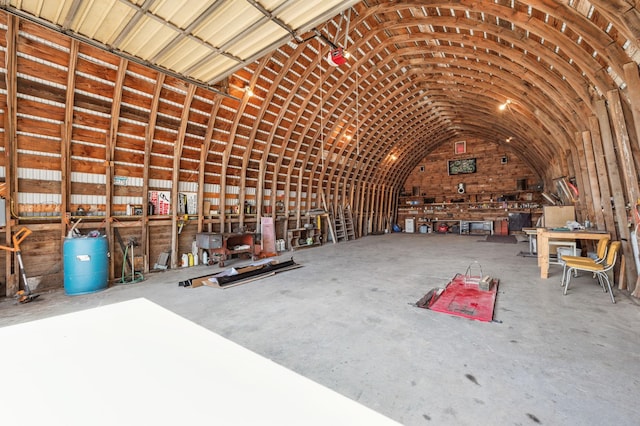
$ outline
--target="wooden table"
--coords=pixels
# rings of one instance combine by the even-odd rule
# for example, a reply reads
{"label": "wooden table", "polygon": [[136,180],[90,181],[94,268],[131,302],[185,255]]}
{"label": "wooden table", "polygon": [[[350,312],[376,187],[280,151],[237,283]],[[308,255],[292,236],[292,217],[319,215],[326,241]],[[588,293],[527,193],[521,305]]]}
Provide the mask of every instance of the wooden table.
{"label": "wooden table", "polygon": [[610,238],[610,234],[606,231],[584,230],[566,231],[546,229],[547,228],[537,228],[537,245],[538,265],[540,268],[540,276],[543,280],[548,278],[549,262],[549,239],[558,240],[599,240],[605,238]]}

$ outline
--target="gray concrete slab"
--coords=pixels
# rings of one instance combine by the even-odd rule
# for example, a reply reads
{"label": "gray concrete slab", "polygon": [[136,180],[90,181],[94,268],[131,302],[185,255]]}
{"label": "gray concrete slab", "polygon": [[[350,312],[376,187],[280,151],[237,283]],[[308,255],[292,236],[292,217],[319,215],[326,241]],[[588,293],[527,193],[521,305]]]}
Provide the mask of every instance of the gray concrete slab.
{"label": "gray concrete slab", "polygon": [[[590,276],[584,275],[573,280],[569,293],[565,297],[559,284],[561,267],[551,266],[549,280],[540,279],[536,259],[516,255],[528,249],[528,243],[508,244],[481,242],[482,237],[432,234],[389,234],[286,253],[280,259],[292,257],[304,267],[233,288],[181,288],[176,284],[183,279],[221,270],[217,267],[202,266],[149,274],[143,283],[116,286],[98,293],[70,297],[59,291],[47,293],[32,303],[16,306],[11,300],[0,301],[0,327],[139,297],[144,297],[168,309],[402,423],[409,425],[442,424],[461,425],[545,424],[550,425],[637,425],[640,411],[636,402],[640,389],[640,310],[636,300],[615,289],[615,305]],[[494,323],[484,323],[417,308],[411,305],[432,288],[442,286],[477,260],[484,273],[501,279]],[[19,361],[19,355],[3,348],[4,368]],[[226,267],[244,265],[249,261],[232,261]],[[29,406],[38,407],[35,399]]]}

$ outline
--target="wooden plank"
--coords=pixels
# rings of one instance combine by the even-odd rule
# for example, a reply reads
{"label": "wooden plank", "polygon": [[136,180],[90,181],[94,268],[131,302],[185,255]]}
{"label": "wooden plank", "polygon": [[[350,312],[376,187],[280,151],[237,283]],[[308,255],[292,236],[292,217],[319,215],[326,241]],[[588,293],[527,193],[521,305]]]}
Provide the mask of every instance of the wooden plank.
{"label": "wooden plank", "polygon": [[600,129],[597,117],[591,116],[589,119],[589,125],[591,133],[591,139],[593,147],[593,151],[596,164],[595,166],[598,178],[601,195],[601,203],[603,211],[604,223],[602,228],[600,224],[597,224],[597,229],[602,230],[606,230],[610,232],[613,240],[618,239],[618,232],[615,226],[613,210],[611,204],[611,194],[609,186],[609,179],[603,149],[603,141],[600,133]]}
{"label": "wooden plank", "polygon": [[155,89],[150,108],[149,122],[145,130],[145,140],[143,170],[143,181],[142,194],[145,206],[143,209],[143,227],[141,235],[143,251],[143,255],[145,260],[145,273],[148,272],[151,264],[150,251],[149,230],[148,199],[150,172],[150,163],[152,147],[155,133],[159,99],[164,82],[165,75],[159,72],[156,77]]}
{"label": "wooden plank", "polygon": [[204,225],[204,218],[209,216],[209,209],[205,209],[205,204],[204,200],[205,196],[204,187],[205,185],[206,167],[208,155],[211,148],[211,143],[214,130],[215,121],[221,102],[221,96],[216,96],[214,103],[211,109],[210,118],[208,123],[204,141],[201,150],[201,157],[199,166],[198,181],[198,212],[199,210],[198,232],[202,232]]}
{"label": "wooden plank", "polygon": [[61,192],[62,185],[60,181],[39,180],[33,179],[19,179],[18,183],[19,187],[21,193],[33,193],[56,194],[60,194]]}
{"label": "wooden plank", "polygon": [[[117,141],[118,120],[120,115],[121,98],[123,83],[128,63],[127,59],[121,59],[119,65],[111,95],[113,100],[111,111],[111,120],[107,137],[105,155],[106,153],[105,161],[107,165],[106,170],[106,209],[105,213],[107,220],[105,233],[107,237],[110,250],[114,250],[114,237],[111,219],[113,215],[113,187],[114,167],[113,160],[115,148]],[[115,267],[114,262],[110,262],[109,273],[109,280],[112,281],[115,277]]]}
{"label": "wooden plank", "polygon": [[[586,172],[586,167],[583,160],[584,154],[581,144],[580,135],[576,133],[574,140],[575,147],[566,152],[566,160],[568,173],[563,173],[563,177],[554,180],[555,185],[560,188],[558,192],[565,204],[575,205],[577,214],[575,220],[582,221],[583,210],[586,210],[585,195],[586,188],[582,181],[582,177]],[[568,186],[569,178],[564,176],[574,177],[577,186],[579,190],[579,194],[576,198]],[[589,213],[585,211],[587,217]],[[581,145],[578,146],[578,141]]]}
{"label": "wooden plank", "polygon": [[73,119],[76,67],[79,48],[79,42],[74,39],[71,43],[67,67],[68,67],[66,90],[67,95],[65,105],[65,120],[61,127],[62,139],[60,155],[61,155],[61,181],[60,185],[61,203],[60,210],[61,216],[60,235],[61,233],[60,253],[63,253],[63,245],[64,239],[67,233],[67,214],[70,210],[71,180],[71,157],[71,143],[73,131]]}
{"label": "wooden plank", "polygon": [[[623,65],[624,73],[627,86],[628,97],[633,100],[640,99],[640,76],[638,70],[638,65],[634,62],[630,62]],[[629,104],[633,119],[633,129],[635,133],[635,140],[640,143],[640,104],[637,102],[630,102]]]}
{"label": "wooden plank", "polygon": [[[171,195],[172,232],[171,237],[171,247],[172,251],[171,262],[171,268],[176,268],[178,264],[177,260],[179,251],[178,218],[177,214],[178,210],[178,202],[180,170],[180,162],[183,151],[183,146],[186,130],[186,125],[188,121],[190,105],[196,90],[196,85],[190,84],[185,98],[183,101],[183,105],[181,117],[181,125],[174,145],[173,160],[173,173]],[[161,109],[159,104],[159,111]]]}
{"label": "wooden plank", "polygon": [[[622,179],[621,177],[615,150],[612,129],[609,123],[609,114],[604,100],[599,100],[595,102],[598,121],[602,138],[602,145],[608,172],[610,186],[615,208],[614,212],[618,226],[618,234],[622,244],[623,253],[633,253],[633,249],[630,243],[630,234],[626,212],[626,202],[623,193]],[[627,278],[636,275],[634,262],[626,262],[626,270],[625,274]]]}
{"label": "wooden plank", "polygon": [[[629,98],[635,100],[640,98],[640,77],[638,73],[638,66],[634,61],[623,65],[625,77],[628,87],[627,89]],[[636,102],[631,102],[630,104],[634,128],[636,144],[640,143],[640,105]],[[635,271],[639,274],[636,279],[635,287],[632,294],[636,297],[640,297],[640,271]],[[632,204],[636,203],[640,204],[640,199],[634,197]],[[634,221],[638,221],[637,215],[634,215]],[[633,175],[634,179],[633,180],[637,183],[636,175]],[[635,194],[640,197],[640,191]],[[636,222],[636,229],[638,229],[638,225]],[[633,262],[628,263],[635,263],[635,258]],[[635,252],[632,256],[636,256]]]}
{"label": "wooden plank", "polygon": [[[627,198],[632,206],[640,201],[640,190],[637,178],[637,174],[634,162],[632,148],[619,94],[617,90],[607,92],[608,105],[611,115],[619,161],[623,171],[622,175],[624,180],[627,193]],[[633,291],[634,297],[640,297],[640,277],[636,269],[635,262],[628,262],[630,273],[628,277],[629,281],[633,280],[633,283],[629,283],[628,288]],[[636,227],[639,225],[637,216],[632,214],[632,221]],[[625,244],[623,244],[623,252],[629,254],[634,252],[625,249]]]}
{"label": "wooden plank", "polygon": [[[5,109],[4,135],[5,153],[11,159],[17,159],[17,147],[15,142],[17,125],[17,69],[16,64],[17,50],[16,46],[18,35],[19,20],[16,16],[8,15],[8,27],[6,33],[7,46],[6,50],[6,67],[7,71],[5,75],[7,91],[7,103]],[[17,200],[18,181],[17,176],[17,161],[10,161],[5,170],[5,181],[7,185],[5,217],[8,219],[12,217],[10,205],[13,200]],[[19,289],[18,275],[11,269],[14,262],[14,253],[5,251],[6,297],[13,297]],[[5,229],[5,246],[12,246],[12,221],[8,220]]]}
{"label": "wooden plank", "polygon": [[584,131],[582,134],[583,150],[585,157],[585,163],[588,175],[584,176],[583,182],[588,183],[590,188],[591,196],[590,204],[592,207],[589,212],[595,215],[588,218],[597,225],[598,229],[603,229],[604,225],[604,217],[602,209],[602,203],[599,183],[598,178],[593,150],[593,143],[591,139],[591,135],[589,131]]}

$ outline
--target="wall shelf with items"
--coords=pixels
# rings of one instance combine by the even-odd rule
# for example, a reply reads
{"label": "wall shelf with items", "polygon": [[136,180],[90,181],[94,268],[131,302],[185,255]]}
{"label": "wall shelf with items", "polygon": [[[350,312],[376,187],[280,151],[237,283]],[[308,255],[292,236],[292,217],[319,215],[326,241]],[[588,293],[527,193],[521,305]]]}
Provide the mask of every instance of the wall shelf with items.
{"label": "wall shelf with items", "polygon": [[[406,219],[415,219],[416,228],[423,224],[433,226],[436,222],[459,221],[486,223],[505,220],[516,213],[530,214],[531,222],[535,224],[537,220],[542,214],[542,207],[538,202],[525,200],[493,202],[489,201],[445,203],[421,203],[423,197],[401,197],[397,212],[397,223],[404,224]],[[483,232],[493,233],[493,229],[486,228]]]}
{"label": "wall shelf with items", "polygon": [[287,232],[287,242],[291,250],[321,245],[321,231],[316,228],[306,227],[308,228],[301,228],[289,229]]}

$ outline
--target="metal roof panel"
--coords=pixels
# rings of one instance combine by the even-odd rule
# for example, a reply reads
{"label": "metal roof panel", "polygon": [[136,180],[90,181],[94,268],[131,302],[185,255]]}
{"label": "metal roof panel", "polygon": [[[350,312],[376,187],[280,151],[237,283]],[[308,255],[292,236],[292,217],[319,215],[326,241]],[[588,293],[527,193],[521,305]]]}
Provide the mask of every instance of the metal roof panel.
{"label": "metal roof panel", "polygon": [[163,0],[154,2],[148,11],[167,22],[169,22],[180,28],[186,28],[203,13],[204,13],[209,6],[216,2],[215,0]]}
{"label": "metal roof panel", "polygon": [[120,50],[141,58],[148,59],[152,58],[173,38],[180,34],[176,31],[163,25],[159,22],[153,19],[147,18],[142,18],[135,27],[128,35],[118,46],[113,46]]}
{"label": "metal roof panel", "polygon": [[289,37],[289,33],[279,26],[271,21],[267,21],[259,26],[254,26],[249,30],[244,33],[244,37],[233,44],[226,50],[235,56],[244,59],[248,59],[256,52],[261,51],[279,40]]}
{"label": "metal roof panel", "polygon": [[244,32],[260,21],[265,18],[259,11],[246,2],[241,2],[227,1],[224,6],[219,8],[197,27],[193,31],[194,36],[198,37],[217,47],[221,47],[230,40],[241,34],[246,38]]}
{"label": "metal roof panel", "polygon": [[4,7],[8,10],[26,17],[31,16],[40,23],[49,23],[50,27],[85,40],[90,39],[97,45],[101,45],[106,49],[121,53],[162,69],[180,74],[185,78],[212,84],[290,40],[295,32],[305,31],[337,14],[358,1],[352,0],[263,0],[257,1],[229,0],[8,0]]}
{"label": "metal roof panel", "polygon": [[212,83],[218,80],[220,75],[224,75],[234,68],[238,66],[238,62],[230,58],[220,55],[219,55],[204,62],[203,62],[201,66],[197,67],[192,70],[192,76],[197,80],[205,82]]}

